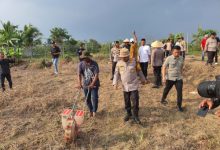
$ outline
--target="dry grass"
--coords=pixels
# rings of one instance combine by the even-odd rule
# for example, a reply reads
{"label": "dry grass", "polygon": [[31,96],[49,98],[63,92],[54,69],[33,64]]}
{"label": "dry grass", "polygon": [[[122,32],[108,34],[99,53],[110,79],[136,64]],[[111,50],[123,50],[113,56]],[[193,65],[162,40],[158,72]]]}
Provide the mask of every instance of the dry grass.
{"label": "dry grass", "polygon": [[[21,150],[25,149],[30,150],[40,149],[44,150],[83,149],[126,149],[137,149],[144,150],[148,149],[163,150],[196,150],[219,149],[220,145],[219,139],[220,133],[219,127],[220,121],[217,117],[213,115],[214,110],[205,118],[200,118],[196,116],[198,105],[202,99],[197,94],[189,94],[193,91],[196,91],[196,85],[201,81],[205,79],[214,79],[214,75],[218,74],[220,68],[218,65],[216,69],[208,68],[202,63],[191,58],[186,60],[186,65],[184,69],[184,106],[186,110],[183,114],[176,111],[176,95],[173,89],[169,96],[169,105],[165,107],[160,105],[160,100],[163,89],[156,90],[151,88],[152,84],[141,86],[140,91],[140,117],[143,125],[141,126],[130,123],[123,124],[124,109],[122,90],[114,91],[111,85],[110,77],[111,67],[103,58],[99,63],[101,70],[100,76],[101,80],[99,111],[98,115],[96,119],[87,119],[81,129],[80,137],[77,139],[75,144],[66,146],[63,140],[63,131],[61,125],[61,121],[60,114],[64,108],[71,106],[76,89],[73,87],[77,84],[76,77],[76,64],[62,64],[60,67],[61,73],[57,78],[51,75],[52,70],[48,69],[38,69],[37,64],[32,64],[27,67],[22,66],[13,68],[12,72],[14,84],[14,90],[9,90],[5,93],[0,95],[0,149],[7,150]],[[149,74],[151,82],[153,81],[152,70],[150,67]],[[79,106],[83,106],[83,101],[81,101]]]}

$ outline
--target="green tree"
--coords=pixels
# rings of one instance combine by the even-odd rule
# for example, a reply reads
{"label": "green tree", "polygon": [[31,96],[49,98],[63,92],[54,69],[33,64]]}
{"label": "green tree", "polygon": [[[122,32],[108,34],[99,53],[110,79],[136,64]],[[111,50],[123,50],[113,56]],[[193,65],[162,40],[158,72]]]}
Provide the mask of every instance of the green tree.
{"label": "green tree", "polygon": [[53,40],[60,44],[64,44],[62,43],[66,40],[69,40],[71,36],[69,34],[66,29],[56,27],[50,30],[51,34],[50,36],[51,40]]}
{"label": "green tree", "polygon": [[1,29],[0,30],[0,42],[1,46],[14,46],[19,39],[17,38],[18,36],[18,26],[16,26],[10,23],[12,22],[9,21],[5,23],[3,22],[1,22],[3,28]]}
{"label": "green tree", "polygon": [[101,48],[101,44],[99,43],[97,43],[99,42],[94,39],[90,39],[86,44],[87,46],[87,50],[93,52],[99,52]]}
{"label": "green tree", "polygon": [[29,24],[30,25],[25,25],[24,28],[22,35],[22,38],[23,44],[26,48],[30,48],[36,45],[41,44],[41,39],[42,33],[35,27],[33,25]]}

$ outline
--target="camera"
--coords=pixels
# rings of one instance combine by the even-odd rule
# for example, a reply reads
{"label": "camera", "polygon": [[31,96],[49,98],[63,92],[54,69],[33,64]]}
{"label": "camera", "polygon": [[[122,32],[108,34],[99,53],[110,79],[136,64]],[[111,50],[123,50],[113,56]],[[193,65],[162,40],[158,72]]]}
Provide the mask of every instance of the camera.
{"label": "camera", "polygon": [[217,80],[213,81],[205,81],[200,83],[197,89],[198,90],[198,94],[202,97],[209,98],[219,98],[220,100],[220,75],[219,75],[214,78]]}

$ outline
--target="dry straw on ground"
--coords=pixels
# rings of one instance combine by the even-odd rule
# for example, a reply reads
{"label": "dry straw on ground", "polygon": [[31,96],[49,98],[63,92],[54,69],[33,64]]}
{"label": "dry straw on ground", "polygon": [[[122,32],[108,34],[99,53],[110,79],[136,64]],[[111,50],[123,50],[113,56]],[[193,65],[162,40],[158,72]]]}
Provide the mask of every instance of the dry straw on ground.
{"label": "dry straw on ground", "polygon": [[[7,150],[21,150],[25,149],[30,150],[40,149],[45,150],[82,149],[110,149],[114,150],[123,149],[137,149],[144,150],[148,149],[165,150],[194,150],[219,149],[220,145],[220,129],[219,131],[220,120],[211,113],[205,118],[200,118],[196,116],[198,105],[202,99],[195,93],[197,84],[203,80],[208,79],[213,79],[219,72],[220,67],[218,65],[215,69],[209,68],[199,61],[191,59],[186,59],[186,64],[184,68],[184,101],[185,113],[180,113],[176,111],[176,96],[173,88],[169,96],[169,105],[166,107],[160,105],[160,100],[163,88],[156,90],[151,88],[152,84],[141,86],[140,91],[140,118],[143,124],[142,126],[136,125],[129,123],[124,124],[123,119],[124,113],[122,92],[113,90],[110,79],[111,68],[107,61],[103,60],[99,62],[101,71],[100,76],[101,82],[99,111],[96,119],[87,119],[81,129],[80,135],[75,143],[66,147],[63,138],[63,131],[61,125],[61,121],[60,114],[63,109],[72,105],[74,95],[76,92],[75,85],[77,84],[76,75],[76,64],[70,63],[67,64],[63,63],[60,67],[61,74],[57,77],[51,76],[51,69],[40,69],[31,63],[28,67],[20,66],[12,68],[12,73],[14,84],[14,90],[11,91],[7,89],[6,93],[0,95],[0,149]],[[151,83],[153,81],[152,68],[150,68],[149,75]],[[79,104],[83,106],[83,99]]]}

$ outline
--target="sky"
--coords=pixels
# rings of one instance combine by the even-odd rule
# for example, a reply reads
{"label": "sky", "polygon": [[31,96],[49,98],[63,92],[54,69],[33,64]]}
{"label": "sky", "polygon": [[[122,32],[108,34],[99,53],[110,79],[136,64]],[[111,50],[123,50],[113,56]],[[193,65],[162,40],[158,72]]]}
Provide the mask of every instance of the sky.
{"label": "sky", "polygon": [[112,41],[131,37],[131,33],[135,30],[139,38],[145,38],[150,41],[165,38],[171,33],[177,33],[182,32],[186,35],[188,34],[190,39],[192,33],[196,33],[199,26],[205,29],[212,29],[220,31],[220,0],[0,0],[0,20],[4,22],[6,21],[10,21],[15,25],[19,25],[19,28],[23,28],[24,24],[31,24],[37,27],[42,32],[45,39],[50,35],[50,29],[57,27],[65,28],[74,39],[81,40],[95,39],[101,42],[110,42]]}

